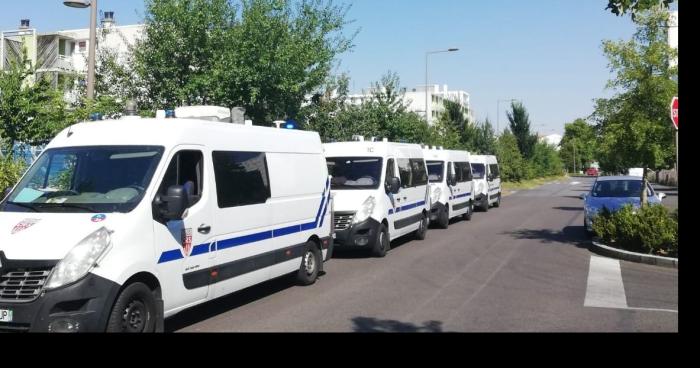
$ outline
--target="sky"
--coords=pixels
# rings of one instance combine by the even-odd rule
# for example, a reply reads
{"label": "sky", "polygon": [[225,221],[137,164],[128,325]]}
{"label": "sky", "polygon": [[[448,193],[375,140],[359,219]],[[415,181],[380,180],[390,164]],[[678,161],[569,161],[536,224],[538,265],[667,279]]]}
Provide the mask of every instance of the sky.
{"label": "sky", "polygon": [[[544,134],[563,133],[564,124],[593,113],[594,99],[612,95],[604,86],[612,76],[600,45],[604,39],[618,40],[631,38],[635,27],[628,16],[618,17],[605,10],[606,0],[356,0],[349,3],[347,34],[359,29],[352,51],[339,56],[333,73],[347,73],[351,79],[351,92],[361,92],[388,71],[396,72],[401,79],[401,85],[410,89],[425,84],[425,52],[450,48],[460,48],[457,52],[433,54],[429,58],[429,84],[447,84],[450,90],[466,90],[470,95],[472,108],[478,121],[488,117],[494,126],[507,127],[506,111],[509,102],[500,102],[500,118],[497,119],[498,100],[515,99],[521,100],[529,112],[532,130]],[[16,29],[21,18],[31,19],[31,26],[41,32],[88,27],[89,10],[68,8],[59,0],[29,0],[4,4],[0,17],[0,30]],[[122,25],[140,23],[144,17],[143,0],[99,0],[99,10],[114,11],[117,23]]]}

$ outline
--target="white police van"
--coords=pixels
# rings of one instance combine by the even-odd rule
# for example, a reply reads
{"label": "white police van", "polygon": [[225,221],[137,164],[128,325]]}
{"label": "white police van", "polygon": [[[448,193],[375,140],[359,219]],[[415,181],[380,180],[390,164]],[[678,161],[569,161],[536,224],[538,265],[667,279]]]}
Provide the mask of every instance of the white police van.
{"label": "white police van", "polygon": [[490,155],[471,155],[471,165],[475,191],[475,202],[476,206],[484,211],[488,211],[490,206],[499,207],[501,200],[501,184],[499,167],[496,156]]}
{"label": "white police van", "polygon": [[423,151],[427,166],[430,189],[430,201],[431,205],[430,222],[436,222],[441,228],[448,228],[450,219],[461,215],[465,220],[470,220],[473,212],[474,194],[470,162],[470,155],[468,151],[449,150],[433,147],[425,147]]}
{"label": "white police van", "polygon": [[163,331],[163,319],[193,306],[294,271],[301,284],[312,284],[332,252],[332,209],[329,178],[319,136],[315,133],[190,119],[168,119],[158,118],[91,122],[73,125],[56,136],[0,205],[0,330],[37,331]]}
{"label": "white police van", "polygon": [[374,256],[383,257],[390,248],[390,241],[413,232],[418,239],[425,239],[429,219],[428,178],[422,148],[416,144],[395,143],[386,141],[366,141],[360,136],[357,141],[324,144],[324,151],[331,180],[331,188],[334,198],[335,249],[369,249]]}

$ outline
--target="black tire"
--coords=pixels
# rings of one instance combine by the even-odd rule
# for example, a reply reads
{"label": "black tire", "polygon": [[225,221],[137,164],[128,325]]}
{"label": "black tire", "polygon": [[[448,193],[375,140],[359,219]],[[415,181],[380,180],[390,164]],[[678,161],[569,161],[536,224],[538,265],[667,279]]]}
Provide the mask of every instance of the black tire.
{"label": "black tire", "polygon": [[584,216],[584,227],[583,225],[584,232],[586,236],[586,237],[591,238],[594,236],[593,232],[588,230],[588,226],[586,218]]}
{"label": "black tire", "polygon": [[320,262],[322,262],[320,252],[316,243],[309,241],[305,245],[302,255],[301,263],[296,278],[299,284],[306,286],[315,283],[319,272]]}
{"label": "black tire", "polygon": [[444,211],[442,211],[438,219],[438,226],[443,229],[447,229],[449,226],[449,204],[446,204],[445,207]]}
{"label": "black tire", "polygon": [[152,291],[146,284],[139,282],[134,282],[123,289],[117,298],[110,314],[106,330],[108,332],[134,333],[143,332],[154,332],[156,325],[156,299]]}
{"label": "black tire", "polygon": [[468,207],[468,211],[462,215],[463,220],[469,221],[471,220],[474,209],[474,207],[473,203],[470,203]]}
{"label": "black tire", "polygon": [[423,216],[420,222],[419,229],[415,231],[415,238],[419,240],[423,240],[426,238],[428,227],[428,218],[425,214],[421,215]]}
{"label": "black tire", "polygon": [[496,202],[494,203],[494,207],[496,208],[500,207],[501,195],[501,193],[498,193],[498,197]]}
{"label": "black tire", "polygon": [[488,195],[487,195],[483,203],[482,209],[484,212],[488,212],[489,210],[490,205],[489,204],[489,200],[490,200]]}
{"label": "black tire", "polygon": [[378,227],[377,235],[375,239],[374,245],[371,252],[372,256],[382,258],[380,257],[385,257],[386,253],[390,250],[390,244],[388,232],[387,228],[384,224],[380,224],[379,229]]}

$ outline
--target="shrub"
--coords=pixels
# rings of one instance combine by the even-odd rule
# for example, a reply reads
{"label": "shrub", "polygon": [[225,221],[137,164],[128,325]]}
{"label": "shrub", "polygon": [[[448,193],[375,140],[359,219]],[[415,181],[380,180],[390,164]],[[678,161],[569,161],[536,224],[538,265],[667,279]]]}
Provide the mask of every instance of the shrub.
{"label": "shrub", "polygon": [[[26,168],[26,164],[21,161],[2,158],[0,160],[0,190],[4,190],[6,188],[14,186],[19,180],[23,174]],[[0,195],[4,196],[4,193],[0,193]]]}
{"label": "shrub", "polygon": [[678,231],[677,212],[673,216],[663,205],[650,205],[640,208],[636,208],[631,205],[627,205],[613,213],[604,208],[593,220],[593,230],[604,242],[618,248],[632,251],[676,256],[678,252]]}

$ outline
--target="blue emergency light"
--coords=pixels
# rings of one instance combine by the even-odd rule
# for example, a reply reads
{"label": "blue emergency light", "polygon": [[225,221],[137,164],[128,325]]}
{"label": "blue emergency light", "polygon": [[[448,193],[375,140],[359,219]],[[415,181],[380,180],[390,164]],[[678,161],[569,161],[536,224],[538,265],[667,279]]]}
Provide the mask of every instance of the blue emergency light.
{"label": "blue emergency light", "polygon": [[93,113],[92,112],[89,116],[89,118],[91,121],[95,121],[102,120],[102,114],[97,112]]}
{"label": "blue emergency light", "polygon": [[289,129],[297,129],[297,122],[291,119],[290,119],[286,121],[284,125],[284,128]]}
{"label": "blue emergency light", "polygon": [[175,118],[175,110],[171,109],[166,109],[165,112],[165,118]]}

